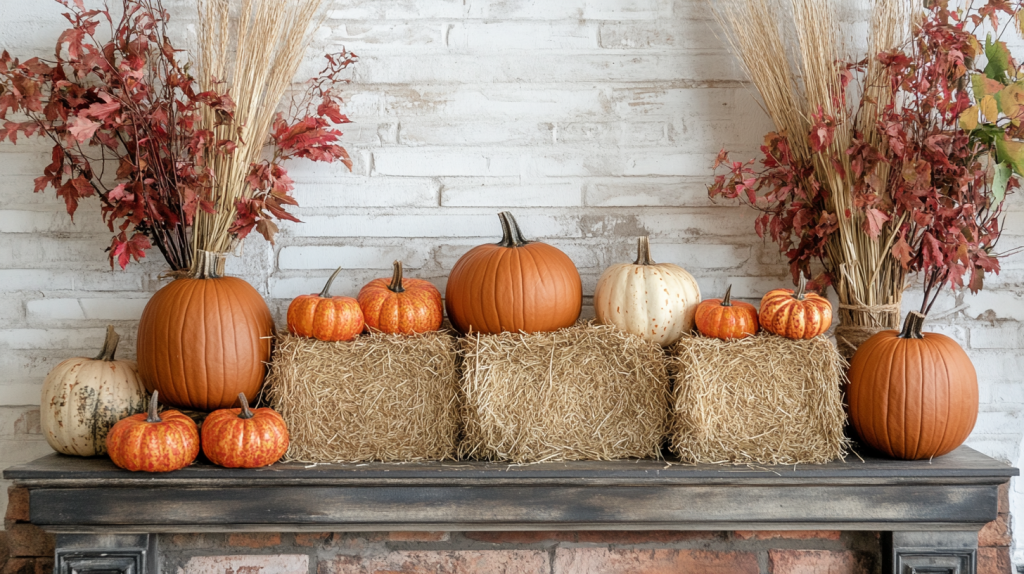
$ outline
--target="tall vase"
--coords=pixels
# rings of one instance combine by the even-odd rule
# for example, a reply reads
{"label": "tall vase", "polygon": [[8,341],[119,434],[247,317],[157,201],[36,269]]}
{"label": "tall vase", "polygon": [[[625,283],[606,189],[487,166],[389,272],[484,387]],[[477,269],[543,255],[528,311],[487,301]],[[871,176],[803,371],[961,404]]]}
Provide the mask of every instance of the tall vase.
{"label": "tall vase", "polygon": [[176,279],[155,293],[145,308],[139,325],[137,349],[139,373],[148,391],[158,390],[162,401],[175,406],[203,411],[230,407],[237,403],[240,392],[254,403],[265,375],[265,363],[269,361],[274,325],[270,311],[260,294],[244,280],[224,275],[225,254],[199,250],[198,257],[189,276]]}

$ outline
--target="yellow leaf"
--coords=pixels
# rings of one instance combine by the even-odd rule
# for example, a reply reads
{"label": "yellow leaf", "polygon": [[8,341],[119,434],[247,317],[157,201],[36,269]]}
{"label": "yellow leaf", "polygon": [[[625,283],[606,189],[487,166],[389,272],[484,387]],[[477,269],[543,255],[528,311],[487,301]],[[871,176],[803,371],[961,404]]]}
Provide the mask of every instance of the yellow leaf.
{"label": "yellow leaf", "polygon": [[1014,118],[1018,116],[1020,112],[1020,103],[1024,98],[1024,84],[1017,82],[1009,85],[1004,88],[994,96],[997,102],[1000,111],[1006,116],[1010,118]]}
{"label": "yellow leaf", "polygon": [[994,123],[998,120],[999,110],[996,99],[990,95],[986,95],[979,104],[982,112],[989,123]]}
{"label": "yellow leaf", "polygon": [[969,131],[976,129],[978,125],[978,115],[979,109],[977,105],[974,105],[962,113],[959,119],[962,129]]}
{"label": "yellow leaf", "polygon": [[[979,42],[975,36],[971,35],[969,38],[969,44],[972,50],[971,57],[975,57],[982,52],[982,48]],[[1020,21],[1018,17],[1018,22]]]}

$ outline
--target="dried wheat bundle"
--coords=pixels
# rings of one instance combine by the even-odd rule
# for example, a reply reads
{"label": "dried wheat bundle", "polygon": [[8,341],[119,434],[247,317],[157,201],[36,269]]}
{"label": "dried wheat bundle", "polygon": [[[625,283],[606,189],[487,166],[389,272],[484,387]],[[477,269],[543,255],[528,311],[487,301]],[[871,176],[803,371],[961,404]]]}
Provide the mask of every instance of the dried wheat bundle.
{"label": "dried wheat bundle", "polygon": [[698,463],[791,464],[824,463],[845,456],[848,440],[842,433],[846,417],[842,402],[841,384],[846,364],[831,341],[822,336],[807,340],[792,340],[767,334],[729,341],[706,337],[685,336],[671,351],[670,368],[674,378],[670,448],[683,462]]}
{"label": "dried wheat bundle", "polygon": [[233,154],[207,153],[207,159],[215,175],[211,198],[216,213],[198,210],[193,231],[193,250],[223,253],[233,250],[232,235],[229,230],[236,217],[235,206],[239,199],[251,197],[254,189],[245,181],[252,164],[260,161],[279,104],[291,84],[308,45],[313,28],[321,21],[325,0],[243,0],[239,3],[228,0],[199,0],[198,79],[202,90],[226,91],[235,103],[234,120],[225,125],[212,111],[203,115],[203,128],[213,131],[217,140],[232,140],[236,147]]}
{"label": "dried wheat bundle", "polygon": [[440,460],[454,457],[458,427],[456,339],[445,332],[431,332],[415,336],[374,334],[363,335],[350,342],[326,342],[283,334],[278,337],[265,391],[270,405],[281,413],[288,426],[291,442],[284,460],[313,462]]}
{"label": "dried wheat bundle", "polygon": [[622,458],[660,457],[661,444],[667,427],[668,403],[668,381],[665,360],[661,347],[608,326],[585,323],[551,333],[482,335],[471,335],[462,340],[463,375],[461,384],[464,436],[459,450],[462,457],[523,463],[562,460],[606,460]]}

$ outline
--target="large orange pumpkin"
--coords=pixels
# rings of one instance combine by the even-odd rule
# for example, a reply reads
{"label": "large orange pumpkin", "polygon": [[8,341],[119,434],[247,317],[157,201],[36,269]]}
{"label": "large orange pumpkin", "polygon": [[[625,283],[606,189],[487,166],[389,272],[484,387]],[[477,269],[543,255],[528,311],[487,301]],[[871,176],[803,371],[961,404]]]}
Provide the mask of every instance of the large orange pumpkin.
{"label": "large orange pumpkin", "polygon": [[201,443],[203,452],[212,463],[226,468],[258,468],[275,463],[283,456],[289,446],[289,436],[286,424],[280,414],[269,408],[250,409],[244,394],[240,393],[238,398],[242,408],[224,409],[213,412],[203,422]]}
{"label": "large orange pumpkin", "polygon": [[176,279],[155,293],[145,308],[139,325],[137,347],[138,369],[144,385],[151,391],[159,391],[165,402],[172,405],[203,411],[233,406],[239,391],[254,400],[261,387],[265,373],[265,362],[269,361],[274,322],[266,303],[257,291],[242,279],[223,276],[223,256],[202,251],[199,269],[194,276]]}
{"label": "large orange pumpkin", "polygon": [[902,332],[891,330],[877,333],[859,347],[851,362],[848,391],[850,418],[861,439],[874,448],[892,457],[909,460],[926,459],[945,454],[955,449],[967,439],[976,422],[979,404],[979,394],[976,371],[966,353],[953,339],[939,333],[922,333],[923,315],[912,311],[907,317]]}
{"label": "large orange pumpkin", "polygon": [[108,454],[115,465],[130,471],[167,472],[180,469],[190,465],[197,457],[200,447],[200,439],[196,423],[189,417],[176,410],[168,410],[158,415],[158,391],[151,395],[148,413],[132,415],[117,422],[108,433],[106,445]]}
{"label": "large orange pumpkin", "polygon": [[758,310],[751,304],[738,301],[734,303],[731,299],[731,284],[722,299],[709,299],[701,302],[697,307],[695,317],[695,322],[698,329],[703,335],[725,340],[746,338],[757,333],[759,328]]}
{"label": "large orange pumpkin", "polygon": [[554,331],[574,324],[581,313],[582,289],[579,273],[570,258],[558,249],[545,243],[525,240],[515,220],[509,212],[499,213],[504,238],[498,243],[482,245],[474,248],[460,258],[452,270],[448,280],[445,299],[448,317],[454,327],[464,333],[471,331],[487,334],[522,331],[528,333]]}
{"label": "large orange pumpkin", "polygon": [[287,326],[290,334],[331,342],[352,340],[364,330],[364,317],[357,300],[350,297],[330,296],[329,292],[333,282],[341,270],[340,266],[330,277],[320,294],[302,295],[295,298],[289,306],[287,314]]}
{"label": "large orange pumpkin", "polygon": [[394,261],[393,266],[393,275],[391,279],[383,278],[373,280],[361,289],[357,298],[367,326],[373,329],[392,334],[411,334],[438,330],[443,320],[443,308],[441,294],[434,285],[425,279],[403,278],[403,267],[401,261]]}
{"label": "large orange pumpkin", "polygon": [[768,292],[762,299],[760,304],[759,321],[762,328],[771,333],[792,339],[810,339],[828,331],[832,320],[832,305],[825,297],[812,293],[805,293],[807,279],[801,274],[797,291],[786,289],[776,289]]}

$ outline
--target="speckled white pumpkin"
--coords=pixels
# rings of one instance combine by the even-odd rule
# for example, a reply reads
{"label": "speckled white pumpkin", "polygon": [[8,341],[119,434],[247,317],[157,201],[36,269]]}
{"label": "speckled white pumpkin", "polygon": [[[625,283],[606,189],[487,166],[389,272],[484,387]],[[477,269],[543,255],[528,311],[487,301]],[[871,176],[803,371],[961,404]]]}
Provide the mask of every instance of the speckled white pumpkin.
{"label": "speckled white pumpkin", "polygon": [[667,347],[693,329],[696,309],[701,300],[699,287],[693,277],[681,267],[673,264],[656,264],[651,259],[648,237],[640,237],[638,241],[638,259],[632,264],[616,264],[605,270],[598,281],[594,297],[594,308],[599,323],[613,325],[627,332]]}
{"label": "speckled white pumpkin", "polygon": [[43,385],[41,404],[41,424],[46,440],[53,449],[64,454],[83,456],[102,455],[106,453],[106,436],[111,427],[122,418],[145,411],[148,395],[137,374],[135,361],[113,360],[119,338],[111,325],[108,329],[103,351],[94,359],[78,357],[65,360],[48,373]]}

